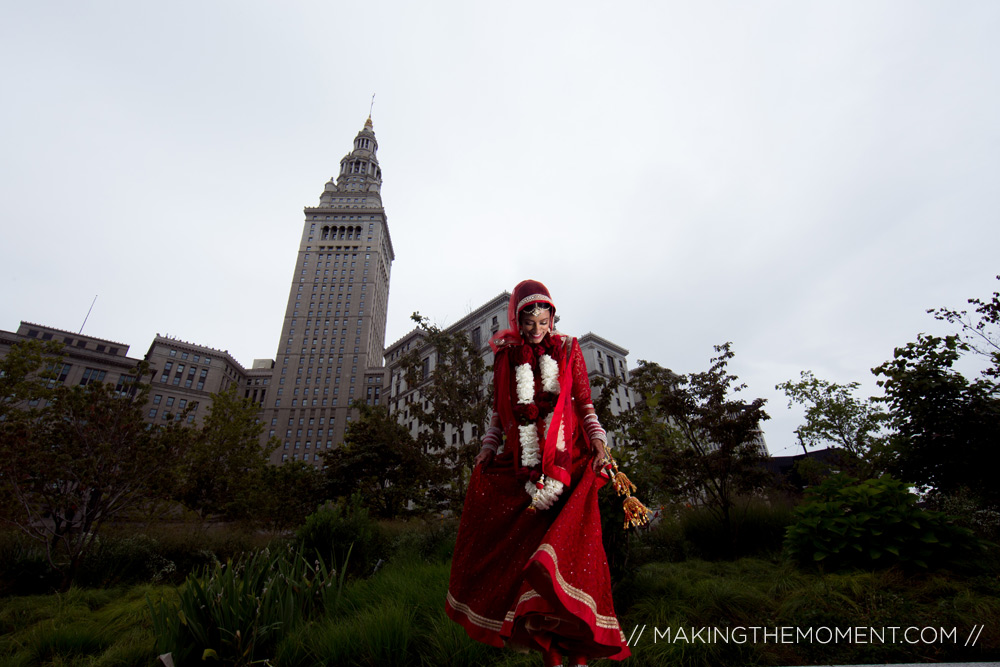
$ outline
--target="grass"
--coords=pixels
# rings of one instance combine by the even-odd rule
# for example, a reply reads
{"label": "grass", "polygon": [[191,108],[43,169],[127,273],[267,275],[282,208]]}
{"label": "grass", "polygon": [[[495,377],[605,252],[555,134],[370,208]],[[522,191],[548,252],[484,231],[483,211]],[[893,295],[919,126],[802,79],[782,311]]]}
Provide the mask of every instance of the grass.
{"label": "grass", "polygon": [[[635,626],[646,626],[645,640],[633,649],[634,664],[695,666],[727,664],[850,664],[907,662],[995,660],[1000,654],[1000,636],[996,633],[1000,616],[1000,584],[994,576],[958,578],[942,573],[913,578],[894,570],[827,575],[805,574],[784,563],[749,558],[728,562],[652,563],[642,567],[617,595],[622,624],[627,636]],[[830,628],[907,626],[957,629],[960,641],[925,644],[827,643],[822,642],[733,644],[695,642],[651,642],[654,627],[660,631],[706,627],[754,627]],[[964,647],[966,635],[976,625],[986,625],[976,646]]]}
{"label": "grass", "polygon": [[[786,563],[771,559],[747,558],[733,561],[652,562],[639,567],[616,590],[616,603],[626,637],[636,625],[647,628],[627,665],[788,665],[997,660],[1000,656],[1000,583],[994,575],[962,576],[940,573],[912,577],[895,570],[827,575],[804,573]],[[540,658],[497,649],[473,642],[442,611],[450,564],[437,558],[423,558],[413,549],[382,568],[373,578],[348,582],[337,602],[324,615],[283,636],[274,649],[272,664],[282,667],[314,667],[320,665],[496,665],[502,667],[538,666]],[[176,600],[175,588],[145,585],[128,589],[71,591],[62,595],[3,598],[0,602],[0,666],[111,665],[152,667],[156,653],[146,598]],[[807,642],[796,644],[662,641],[664,631],[705,627],[880,627],[901,626],[958,628],[959,644],[860,644]],[[973,625],[986,625],[976,646],[964,647],[964,638]],[[654,628],[662,635],[654,644]]]}
{"label": "grass", "polygon": [[324,621],[307,627],[283,641],[276,652],[277,664],[299,667],[332,664],[370,665],[474,665],[501,664],[510,657],[505,652],[474,642],[444,614],[444,601],[449,575],[449,563],[432,563],[412,558],[392,562],[371,579],[356,582],[346,587],[336,610]]}
{"label": "grass", "polygon": [[172,598],[175,594],[173,587],[159,587],[146,585],[125,589],[72,589],[65,594],[4,598],[0,604],[0,667],[43,666],[90,666],[147,667],[154,663],[154,640],[146,597],[153,599]]}

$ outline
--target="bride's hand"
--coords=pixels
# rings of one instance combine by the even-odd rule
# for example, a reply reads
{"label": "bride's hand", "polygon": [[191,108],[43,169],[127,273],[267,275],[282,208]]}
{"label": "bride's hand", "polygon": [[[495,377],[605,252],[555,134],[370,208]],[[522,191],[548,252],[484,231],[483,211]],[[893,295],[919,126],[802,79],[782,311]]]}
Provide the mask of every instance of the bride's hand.
{"label": "bride's hand", "polygon": [[593,439],[591,442],[592,449],[594,450],[594,455],[592,463],[592,467],[595,473],[600,473],[602,469],[607,461],[607,453],[603,441],[599,439]]}
{"label": "bride's hand", "polygon": [[494,451],[488,447],[483,447],[474,459],[474,467],[483,464],[486,468],[492,460],[494,455]]}

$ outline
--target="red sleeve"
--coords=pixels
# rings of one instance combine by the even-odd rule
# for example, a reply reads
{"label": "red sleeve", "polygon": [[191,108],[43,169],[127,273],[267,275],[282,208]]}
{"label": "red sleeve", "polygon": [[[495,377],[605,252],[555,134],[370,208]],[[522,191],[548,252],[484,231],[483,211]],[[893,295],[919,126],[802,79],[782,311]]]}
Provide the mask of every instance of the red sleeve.
{"label": "red sleeve", "polygon": [[494,414],[499,416],[501,426],[505,429],[510,428],[514,423],[510,390],[511,384],[511,373],[509,357],[509,348],[502,348],[496,351],[493,370],[494,378]]}
{"label": "red sleeve", "polygon": [[587,368],[577,339],[573,338],[571,343],[570,362],[573,381],[572,396],[579,410],[586,406],[592,404],[592,397]]}

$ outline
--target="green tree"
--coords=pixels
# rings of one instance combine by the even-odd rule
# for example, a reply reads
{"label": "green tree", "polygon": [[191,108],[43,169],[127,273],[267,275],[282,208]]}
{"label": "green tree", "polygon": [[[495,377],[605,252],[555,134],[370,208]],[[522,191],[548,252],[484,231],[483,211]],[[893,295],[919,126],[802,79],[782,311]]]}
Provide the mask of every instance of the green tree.
{"label": "green tree", "polygon": [[[23,532],[43,544],[51,567],[62,574],[62,588],[70,586],[82,558],[95,542],[102,526],[108,521],[147,502],[159,477],[172,469],[183,454],[186,441],[175,424],[151,429],[142,418],[149,386],[137,381],[119,391],[109,384],[96,382],[83,386],[46,386],[45,404],[31,413],[30,419],[13,418],[5,421],[0,462],[0,476],[6,495],[14,504],[9,519]],[[145,363],[139,365],[136,378],[146,374]]]}
{"label": "green tree", "polygon": [[805,406],[805,422],[795,430],[803,449],[828,444],[841,450],[840,467],[864,479],[873,475],[877,470],[877,459],[886,437],[883,431],[888,416],[880,404],[871,399],[859,399],[855,395],[860,383],[854,382],[843,385],[816,378],[811,371],[802,371],[798,382],[787,381],[776,386],[789,398],[789,409],[794,403]]}
{"label": "green tree", "polygon": [[[479,449],[481,435],[486,429],[490,403],[490,393],[484,383],[486,372],[485,362],[466,331],[446,331],[432,325],[418,313],[413,313],[412,318],[424,333],[426,347],[412,351],[402,359],[407,386],[418,387],[421,397],[427,404],[427,409],[420,409],[421,403],[412,404],[418,423],[430,430],[420,441],[425,453],[433,457],[440,470],[443,483],[436,488],[446,504],[457,511],[461,509],[473,460]],[[457,447],[445,442],[445,434],[449,428],[457,435]],[[425,368],[425,356],[429,347],[433,357],[433,369]],[[472,425],[477,435],[470,440],[465,437],[465,426]]]}
{"label": "green tree", "polygon": [[937,319],[959,326],[960,334],[968,350],[988,361],[989,367],[983,371],[985,376],[1000,380],[1000,292],[994,292],[990,300],[984,301],[977,298],[968,299],[968,303],[975,307],[973,313],[945,308],[928,310]]}
{"label": "green tree", "polygon": [[887,467],[904,480],[951,494],[967,488],[988,504],[997,505],[1000,501],[1000,492],[992,476],[1000,461],[1000,450],[996,446],[996,437],[1000,429],[1000,403],[997,384],[985,377],[970,381],[954,368],[954,364],[969,347],[956,335],[941,337],[921,334],[916,341],[895,350],[894,357],[873,370],[884,390],[894,432],[886,449]]}
{"label": "green tree", "polygon": [[371,406],[356,402],[360,417],[349,424],[342,447],[324,453],[329,493],[334,496],[347,497],[359,492],[363,504],[374,514],[383,518],[395,518],[405,511],[410,501],[419,501],[433,477],[434,471],[407,428],[397,422],[384,406]]}
{"label": "green tree", "polygon": [[0,360],[0,459],[0,519],[11,524],[20,518],[12,480],[7,478],[8,473],[6,463],[13,464],[16,458],[17,445],[39,430],[38,422],[43,418],[42,408],[51,394],[51,387],[42,370],[44,364],[53,365],[55,360],[49,355],[58,355],[61,345],[52,342],[48,348],[38,341],[16,342]]}
{"label": "green tree", "polygon": [[256,518],[273,529],[286,530],[300,526],[326,499],[326,475],[314,466],[301,461],[289,461],[277,466],[266,466],[263,471],[261,488],[263,492],[258,496]]}
{"label": "green tree", "polygon": [[[20,419],[28,417],[35,413],[40,402],[50,397],[54,386],[51,370],[57,362],[61,354],[61,345],[57,343],[42,344],[38,341],[25,341],[15,343],[0,361],[0,432]],[[43,371],[44,366],[49,366],[48,372]]]}
{"label": "green tree", "polygon": [[214,516],[220,516],[230,520],[251,518],[257,501],[256,494],[262,492],[262,481],[269,454],[280,444],[276,438],[270,438],[262,449],[259,441],[264,427],[258,422],[258,407],[247,399],[238,396],[238,387],[234,384],[227,390],[213,395],[211,406],[200,430],[196,431],[187,456],[183,462],[182,478],[174,497],[185,506],[196,512],[203,521]]}
{"label": "green tree", "polygon": [[762,408],[766,400],[759,398],[747,402],[730,397],[745,388],[726,368],[734,355],[730,343],[714,347],[717,353],[708,371],[680,376],[654,363],[641,361],[638,369],[632,373],[629,386],[642,398],[628,414],[629,439],[642,444],[640,459],[657,477],[662,492],[707,507],[722,524],[734,546],[738,537],[734,531],[734,512],[741,498],[754,494],[772,481],[762,464],[760,423],[769,417]]}

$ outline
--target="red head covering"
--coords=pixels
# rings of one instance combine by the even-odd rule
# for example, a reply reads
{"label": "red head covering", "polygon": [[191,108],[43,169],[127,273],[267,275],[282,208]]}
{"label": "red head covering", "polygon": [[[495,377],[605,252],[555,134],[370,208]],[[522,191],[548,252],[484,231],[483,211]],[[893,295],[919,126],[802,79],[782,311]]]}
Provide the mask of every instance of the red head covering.
{"label": "red head covering", "polygon": [[497,357],[494,364],[495,408],[500,417],[508,445],[514,452],[513,463],[519,477],[525,476],[530,472],[521,465],[520,446],[516,421],[513,414],[512,367],[516,360],[508,356],[527,347],[520,334],[519,313],[533,304],[544,303],[550,307],[553,325],[552,330],[543,342],[547,352],[559,359],[560,379],[560,390],[559,399],[553,411],[553,418],[545,441],[542,445],[542,473],[565,484],[570,484],[571,448],[564,446],[573,430],[570,401],[572,375],[569,368],[569,360],[563,353],[565,338],[554,331],[555,307],[548,290],[542,283],[534,280],[526,280],[519,283],[513,290],[508,306],[508,328],[490,338],[490,344]]}
{"label": "red head covering", "polygon": [[540,303],[548,304],[551,310],[552,318],[552,328],[554,332],[554,325],[555,307],[548,290],[541,282],[534,280],[524,280],[515,286],[508,304],[508,329],[499,332],[492,337],[489,342],[494,352],[506,345],[524,343],[520,334],[519,315],[521,310],[533,304]]}

